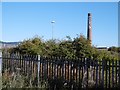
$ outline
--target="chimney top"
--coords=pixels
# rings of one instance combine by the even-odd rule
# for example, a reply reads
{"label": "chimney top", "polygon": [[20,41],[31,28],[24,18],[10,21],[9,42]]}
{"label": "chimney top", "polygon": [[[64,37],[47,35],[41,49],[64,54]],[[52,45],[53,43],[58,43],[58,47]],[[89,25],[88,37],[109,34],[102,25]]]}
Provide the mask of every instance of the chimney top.
{"label": "chimney top", "polygon": [[88,13],[88,16],[91,16],[91,13]]}

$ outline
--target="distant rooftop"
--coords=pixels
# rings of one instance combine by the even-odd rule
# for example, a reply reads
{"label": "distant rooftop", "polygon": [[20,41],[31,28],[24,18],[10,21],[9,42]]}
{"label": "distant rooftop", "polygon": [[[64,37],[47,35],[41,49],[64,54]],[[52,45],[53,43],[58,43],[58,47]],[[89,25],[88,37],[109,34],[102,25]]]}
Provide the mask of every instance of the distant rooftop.
{"label": "distant rooftop", "polygon": [[95,48],[98,48],[96,49],[103,50],[108,50],[109,47],[104,46],[100,46]]}
{"label": "distant rooftop", "polygon": [[21,42],[0,42],[1,47],[4,48],[9,48],[18,46]]}

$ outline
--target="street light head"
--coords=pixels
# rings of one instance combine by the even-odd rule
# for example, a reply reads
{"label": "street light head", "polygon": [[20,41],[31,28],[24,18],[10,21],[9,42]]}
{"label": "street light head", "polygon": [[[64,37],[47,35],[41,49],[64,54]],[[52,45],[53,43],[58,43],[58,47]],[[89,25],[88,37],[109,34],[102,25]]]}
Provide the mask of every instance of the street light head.
{"label": "street light head", "polygon": [[51,21],[51,23],[55,23],[55,21]]}

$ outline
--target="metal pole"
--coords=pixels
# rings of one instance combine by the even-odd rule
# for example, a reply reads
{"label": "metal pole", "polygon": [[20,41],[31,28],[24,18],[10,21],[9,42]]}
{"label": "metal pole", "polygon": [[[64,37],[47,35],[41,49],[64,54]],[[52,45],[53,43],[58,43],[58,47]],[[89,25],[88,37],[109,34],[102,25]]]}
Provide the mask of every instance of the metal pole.
{"label": "metal pole", "polygon": [[40,55],[38,55],[38,88],[39,86],[39,79],[40,81],[39,77],[40,65]]}
{"label": "metal pole", "polygon": [[52,41],[53,39],[53,24],[55,23],[52,23]]}
{"label": "metal pole", "polygon": [[53,39],[53,33],[54,25],[55,21],[50,22],[52,23],[52,41]]}

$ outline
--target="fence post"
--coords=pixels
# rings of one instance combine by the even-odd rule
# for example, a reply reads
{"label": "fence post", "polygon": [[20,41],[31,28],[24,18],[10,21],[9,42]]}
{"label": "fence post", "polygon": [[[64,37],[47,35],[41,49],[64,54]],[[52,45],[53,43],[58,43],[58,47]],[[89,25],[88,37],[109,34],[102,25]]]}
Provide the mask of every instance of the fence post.
{"label": "fence post", "polygon": [[102,60],[102,86],[104,89],[104,65],[105,67],[104,63],[106,63],[104,61],[106,60]]}
{"label": "fence post", "polygon": [[119,78],[119,88],[120,86],[120,60],[119,62],[118,66],[119,64],[119,70],[118,68],[119,72],[118,74]]}
{"label": "fence post", "polygon": [[99,71],[98,70],[98,60],[94,60],[96,61],[96,89],[98,86],[98,75]]}
{"label": "fence post", "polygon": [[0,49],[0,90],[2,89],[2,51]]}
{"label": "fence post", "polygon": [[39,77],[40,65],[40,55],[38,55],[38,88],[39,86]]}
{"label": "fence post", "polygon": [[112,59],[112,89],[114,86],[114,61]]}
{"label": "fence post", "polygon": [[14,57],[15,59],[14,54],[13,52],[10,56],[11,64],[12,66],[11,71],[13,74],[14,70]]}
{"label": "fence post", "polygon": [[2,73],[2,51],[0,51],[0,77]]}

